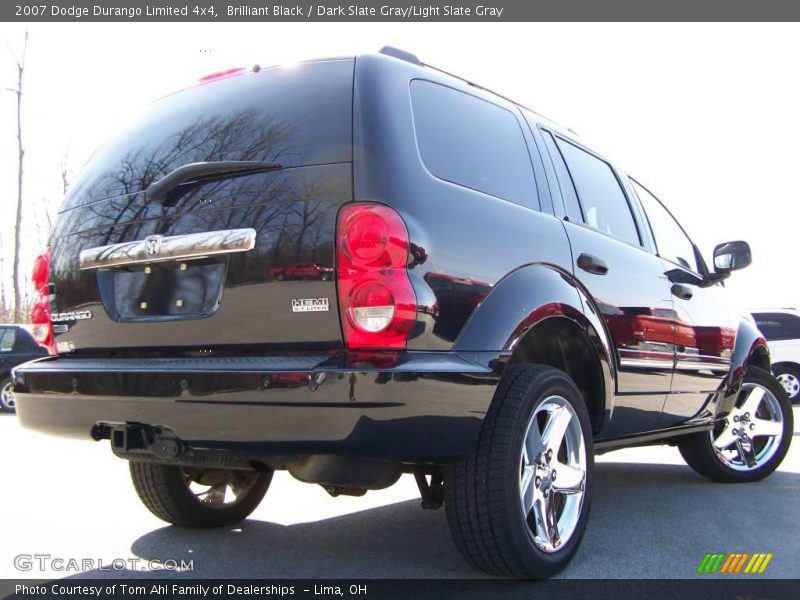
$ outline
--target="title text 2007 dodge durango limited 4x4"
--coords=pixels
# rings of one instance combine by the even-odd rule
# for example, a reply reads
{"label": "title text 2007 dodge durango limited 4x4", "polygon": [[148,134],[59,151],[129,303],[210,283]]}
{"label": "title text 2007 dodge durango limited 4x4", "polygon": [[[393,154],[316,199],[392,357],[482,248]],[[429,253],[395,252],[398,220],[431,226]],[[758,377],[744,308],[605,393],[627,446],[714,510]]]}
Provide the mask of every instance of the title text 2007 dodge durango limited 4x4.
{"label": "title text 2007 dodge durango limited 4x4", "polygon": [[[491,573],[546,578],[565,567],[578,547],[590,513],[594,452],[647,443],[673,442],[693,469],[720,482],[750,482],[764,477],[780,465],[792,438],[792,414],[783,390],[770,375],[768,346],[751,319],[731,309],[721,281],[750,262],[749,245],[738,240],[716,246],[712,270],[668,210],[646,188],[562,128],[501,96],[422,64],[413,55],[387,48],[382,53],[303,63],[299,67],[231,70],[157,101],[130,128],[98,151],[63,201],[47,252],[37,260],[34,282],[42,297],[31,315],[40,341],[55,355],[16,371],[14,392],[23,425],[54,434],[108,440],[115,455],[129,460],[132,480],[146,508],[172,524],[193,527],[226,526],[248,517],[267,491],[274,470],[285,469],[299,480],[323,485],[333,496],[389,487],[406,471],[415,474],[426,508],[445,506],[455,544],[469,561]],[[298,265],[314,265],[329,276],[283,277]]]}

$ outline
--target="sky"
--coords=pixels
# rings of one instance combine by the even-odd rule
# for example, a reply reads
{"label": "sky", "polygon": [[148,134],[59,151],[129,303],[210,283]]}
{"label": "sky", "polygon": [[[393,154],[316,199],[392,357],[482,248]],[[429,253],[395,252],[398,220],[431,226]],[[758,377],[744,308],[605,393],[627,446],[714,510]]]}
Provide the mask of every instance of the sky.
{"label": "sky", "polygon": [[[33,23],[26,26],[30,33],[23,114],[26,155],[25,197],[26,233],[24,244],[28,264],[45,244],[34,223],[44,223],[44,205],[56,206],[61,196],[61,164],[67,152],[71,169],[78,170],[91,151],[145,103],[220,69],[257,63],[264,66],[326,56],[350,55],[391,45],[413,52],[424,61],[506,95],[579,133],[583,141],[644,183],[669,207],[707,257],[718,242],[746,239],[753,249],[753,266],[734,274],[726,285],[741,305],[752,307],[800,306],[800,283],[791,245],[800,231],[798,179],[800,126],[800,24],[725,24],[353,23],[157,24],[135,23]],[[13,93],[0,93],[0,229],[5,279],[9,275],[12,235],[11,218],[16,197],[16,114]],[[9,48],[0,44],[0,89],[15,87],[17,71],[7,48],[18,51],[26,25],[4,23],[0,31]]]}

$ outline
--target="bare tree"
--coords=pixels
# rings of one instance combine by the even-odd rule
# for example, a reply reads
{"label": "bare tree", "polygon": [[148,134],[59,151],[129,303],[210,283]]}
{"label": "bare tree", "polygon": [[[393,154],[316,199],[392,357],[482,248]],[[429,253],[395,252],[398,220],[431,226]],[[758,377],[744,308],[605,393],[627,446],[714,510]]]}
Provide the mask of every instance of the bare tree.
{"label": "bare tree", "polygon": [[6,43],[6,47],[17,65],[17,88],[7,88],[7,90],[15,94],[17,98],[16,114],[17,120],[18,166],[18,194],[15,214],[13,268],[12,275],[13,281],[14,303],[13,317],[15,322],[19,322],[22,318],[23,300],[23,290],[24,278],[20,278],[20,249],[22,232],[21,230],[23,202],[23,183],[24,151],[21,113],[22,111],[23,81],[28,41],[28,30],[25,31],[21,57],[17,56]]}

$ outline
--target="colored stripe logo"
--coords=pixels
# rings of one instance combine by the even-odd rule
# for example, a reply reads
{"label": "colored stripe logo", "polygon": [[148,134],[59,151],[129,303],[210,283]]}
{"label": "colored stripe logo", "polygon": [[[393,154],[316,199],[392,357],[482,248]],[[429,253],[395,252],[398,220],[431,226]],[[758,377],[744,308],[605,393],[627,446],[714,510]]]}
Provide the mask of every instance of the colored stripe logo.
{"label": "colored stripe logo", "polygon": [[773,553],[706,553],[695,571],[699,574],[762,574],[773,557]]}

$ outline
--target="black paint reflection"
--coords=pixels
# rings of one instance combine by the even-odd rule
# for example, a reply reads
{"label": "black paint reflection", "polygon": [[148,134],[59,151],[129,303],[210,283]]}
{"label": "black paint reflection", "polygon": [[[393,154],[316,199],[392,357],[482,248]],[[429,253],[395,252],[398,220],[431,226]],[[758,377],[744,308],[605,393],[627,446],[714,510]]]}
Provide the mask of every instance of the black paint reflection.
{"label": "black paint reflection", "polygon": [[428,271],[423,278],[436,296],[436,303],[428,309],[435,319],[433,333],[442,338],[449,341],[455,340],[467,320],[492,289],[491,284],[445,274]]}
{"label": "black paint reflection", "polygon": [[273,267],[268,270],[268,274],[270,278],[280,281],[287,280],[308,280],[306,279],[328,281],[332,279],[334,272],[333,268],[324,266],[314,263],[299,263],[287,268],[277,267]]}

